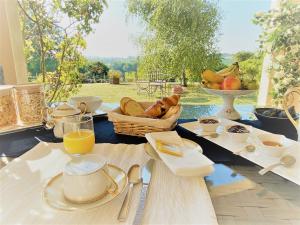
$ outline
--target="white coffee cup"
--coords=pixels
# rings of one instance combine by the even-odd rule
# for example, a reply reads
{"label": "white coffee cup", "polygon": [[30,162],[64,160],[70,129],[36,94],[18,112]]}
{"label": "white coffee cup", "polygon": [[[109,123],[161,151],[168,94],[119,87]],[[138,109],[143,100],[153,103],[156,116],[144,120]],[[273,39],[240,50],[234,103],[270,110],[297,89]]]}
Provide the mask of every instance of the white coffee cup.
{"label": "white coffee cup", "polygon": [[82,155],[84,156],[75,157],[69,162],[66,165],[63,172],[63,189],[64,195],[66,199],[72,202],[79,203],[86,203],[95,201],[100,199],[108,193],[112,193],[117,190],[118,186],[114,179],[109,175],[108,170],[108,164],[97,155],[92,154]]}

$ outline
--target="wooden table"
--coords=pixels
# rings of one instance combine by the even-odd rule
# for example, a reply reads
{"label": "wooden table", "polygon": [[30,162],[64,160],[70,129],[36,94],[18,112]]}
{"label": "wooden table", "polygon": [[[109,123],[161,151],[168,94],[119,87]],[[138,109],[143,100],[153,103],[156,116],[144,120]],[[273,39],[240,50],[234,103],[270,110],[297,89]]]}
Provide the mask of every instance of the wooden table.
{"label": "wooden table", "polygon": [[[48,179],[61,172],[64,166],[71,158],[62,151],[63,147],[62,143],[41,143],[20,157],[16,159],[0,170],[0,192],[1,202],[0,209],[1,215],[0,220],[0,224],[68,224],[132,224],[138,207],[141,187],[135,188],[132,205],[128,219],[126,223],[119,223],[117,220],[117,215],[124,197],[125,192],[107,205],[88,211],[67,212],[54,209],[47,205],[43,199],[41,194],[45,184]],[[217,221],[207,188],[203,178],[185,178],[174,176],[164,164],[160,162],[156,162],[154,166],[142,220],[142,224],[195,224],[216,225]],[[137,163],[141,165],[145,164],[148,158],[144,151],[144,144],[134,145],[116,144],[96,144],[93,153],[98,154],[107,159],[109,163],[117,165],[127,171],[130,165]]]}

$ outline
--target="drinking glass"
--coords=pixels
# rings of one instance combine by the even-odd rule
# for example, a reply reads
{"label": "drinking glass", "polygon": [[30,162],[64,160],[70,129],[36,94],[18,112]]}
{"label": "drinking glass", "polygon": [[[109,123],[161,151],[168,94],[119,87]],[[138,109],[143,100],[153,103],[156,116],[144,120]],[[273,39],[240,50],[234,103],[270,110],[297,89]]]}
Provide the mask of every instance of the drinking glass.
{"label": "drinking glass", "polygon": [[64,118],[63,127],[63,141],[65,150],[67,153],[77,155],[84,154],[88,153],[92,151],[95,143],[95,138],[92,115],[78,115],[74,116]]}

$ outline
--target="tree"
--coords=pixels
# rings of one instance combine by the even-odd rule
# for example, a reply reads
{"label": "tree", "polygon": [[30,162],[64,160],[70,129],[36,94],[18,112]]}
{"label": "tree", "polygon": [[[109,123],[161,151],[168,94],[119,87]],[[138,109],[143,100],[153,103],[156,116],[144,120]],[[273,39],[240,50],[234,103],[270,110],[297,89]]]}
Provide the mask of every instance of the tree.
{"label": "tree", "polygon": [[252,57],[253,55],[254,57],[254,53],[246,51],[240,51],[233,55],[234,61],[239,62],[245,61],[246,60]]}
{"label": "tree", "polygon": [[[21,23],[25,41],[25,55],[27,60],[34,65],[38,58],[39,64],[37,70],[39,73],[39,80],[47,85],[47,90],[46,96],[49,102],[59,100],[63,98],[67,98],[70,94],[77,91],[80,86],[83,75],[79,72],[79,68],[85,63],[85,59],[82,54],[82,50],[86,47],[84,37],[92,31],[92,24],[98,23],[104,7],[106,0],[42,0],[38,1],[34,0],[19,0],[19,4],[21,17]],[[48,62],[52,62],[52,65],[49,69]]]}
{"label": "tree", "polygon": [[260,80],[261,76],[263,60],[264,54],[260,53],[256,53],[258,54],[251,54],[253,55],[249,58],[243,61],[240,61],[239,63],[241,75],[243,79],[243,82],[246,83],[256,82]]}
{"label": "tree", "polygon": [[146,33],[139,38],[139,42],[142,47],[143,53],[139,65],[139,71],[146,73],[150,70],[157,70],[182,77],[182,84],[187,85],[186,72],[199,79],[199,73],[206,68],[215,66],[221,63],[221,58],[216,49],[215,44],[216,32],[219,25],[219,16],[217,8],[215,4],[211,2],[199,0],[128,0],[128,8],[130,13],[139,17],[146,25]]}
{"label": "tree", "polygon": [[299,3],[294,3],[288,0],[282,0],[280,6],[280,10],[272,10],[266,13],[260,13],[255,16],[254,23],[259,25],[263,28],[263,32],[260,38],[260,46],[262,51],[271,54],[273,59],[273,62],[270,69],[274,71],[273,80],[274,87],[273,96],[276,104],[280,103],[284,94],[288,88],[300,84],[300,33],[300,7]]}
{"label": "tree", "polygon": [[88,78],[92,79],[95,81],[93,82],[97,82],[101,79],[106,79],[109,71],[109,68],[103,63],[99,61],[98,62],[94,62],[88,65],[87,72],[86,74]]}

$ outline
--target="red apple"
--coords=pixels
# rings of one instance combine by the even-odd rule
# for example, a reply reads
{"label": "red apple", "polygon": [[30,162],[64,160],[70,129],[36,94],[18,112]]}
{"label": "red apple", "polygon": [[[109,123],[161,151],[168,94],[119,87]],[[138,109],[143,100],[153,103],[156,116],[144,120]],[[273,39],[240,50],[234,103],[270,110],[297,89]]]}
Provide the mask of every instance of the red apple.
{"label": "red apple", "polygon": [[235,76],[227,76],[222,83],[221,88],[224,90],[240,90],[241,88],[241,82],[239,78]]}

